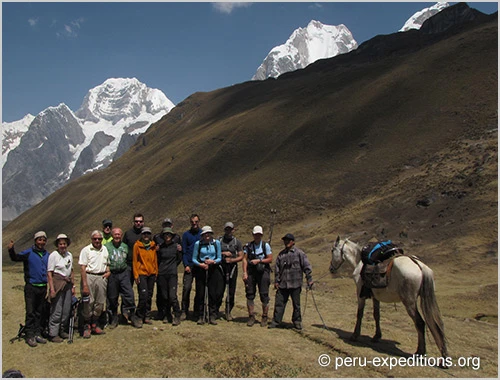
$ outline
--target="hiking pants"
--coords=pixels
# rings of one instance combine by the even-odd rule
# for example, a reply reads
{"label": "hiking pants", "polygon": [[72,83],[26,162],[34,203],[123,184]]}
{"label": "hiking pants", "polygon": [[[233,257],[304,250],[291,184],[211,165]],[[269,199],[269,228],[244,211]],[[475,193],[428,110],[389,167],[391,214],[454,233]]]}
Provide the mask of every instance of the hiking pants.
{"label": "hiking pants", "polygon": [[72,297],[72,285],[73,284],[69,283],[62,289],[56,294],[55,298],[51,299],[50,309],[49,326],[49,334],[51,337],[55,337],[59,335],[62,331],[68,332],[70,313],[71,315]]}
{"label": "hiking pants", "polygon": [[[224,272],[224,288],[223,295],[220,299],[220,303],[217,306],[218,311],[222,304],[224,297],[224,293],[227,298],[228,296],[229,302],[229,312],[232,310],[235,304],[235,295],[238,276],[238,264],[231,264],[223,266]],[[228,285],[227,281],[229,281],[229,293],[225,294]],[[224,307],[224,311],[226,311],[225,306]]]}
{"label": "hiking pants", "polygon": [[[217,305],[220,305],[224,290],[224,279],[221,268],[218,264],[209,265],[208,274],[208,300],[209,316],[213,318],[217,318]],[[203,269],[199,268],[196,272],[196,288],[195,303],[199,305],[196,311],[198,316],[203,316],[204,305],[205,301],[205,286],[207,283],[207,272]]]}
{"label": "hiking pants", "polygon": [[287,302],[290,296],[292,300],[293,309],[292,318],[292,322],[301,322],[300,296],[302,288],[298,287],[299,288],[287,289],[278,288],[276,292],[276,296],[274,308],[273,320],[277,323],[281,323],[282,321]]}
{"label": "hiking pants", "polygon": [[177,295],[178,277],[177,272],[176,275],[170,274],[159,275],[157,281],[157,293],[161,301],[161,305],[163,305],[164,309],[160,310],[165,316],[171,314],[169,309],[172,307],[175,315],[180,317],[180,309]]}
{"label": "hiking pants", "polygon": [[46,310],[46,304],[47,286],[35,286],[29,283],[25,285],[24,291],[26,311],[25,324],[25,331],[27,339],[40,335],[45,327],[43,321]]}
{"label": "hiking pants", "polygon": [[[90,298],[89,302],[84,302],[82,312],[83,317],[86,323],[90,323],[91,318],[95,324],[104,310],[107,296],[107,284],[108,280],[102,276],[104,274],[97,274],[87,273],[87,280],[88,286],[90,293]],[[81,290],[83,294],[83,282],[81,282]]]}
{"label": "hiking pants", "polygon": [[265,305],[269,303],[270,299],[269,295],[270,279],[270,268],[266,266],[263,272],[258,272],[255,268],[249,267],[248,270],[248,277],[245,291],[247,300],[253,301],[255,299],[257,286],[258,286],[259,290],[260,300]]}
{"label": "hiking pants", "polygon": [[154,285],[156,281],[156,275],[139,275],[139,282],[138,286],[139,298],[137,309],[137,315],[139,318],[146,319],[150,318],[152,302],[152,298],[154,289]]}
{"label": "hiking pants", "polygon": [[119,298],[120,294],[122,301],[121,306],[121,313],[127,318],[135,309],[135,303],[133,290],[130,284],[130,280],[128,270],[126,269],[121,272],[111,272],[111,274],[108,278],[107,293],[108,305],[108,309],[113,315],[117,315],[118,311]]}
{"label": "hiking pants", "polygon": [[[194,273],[195,269],[193,265],[191,268],[191,272],[189,273],[185,271],[184,272],[183,279],[183,283],[182,296],[181,305],[182,311],[186,313],[187,316],[189,308],[190,302],[190,294],[192,289],[192,285],[195,277],[194,278]],[[195,303],[194,311],[195,310],[197,310],[196,305]]]}

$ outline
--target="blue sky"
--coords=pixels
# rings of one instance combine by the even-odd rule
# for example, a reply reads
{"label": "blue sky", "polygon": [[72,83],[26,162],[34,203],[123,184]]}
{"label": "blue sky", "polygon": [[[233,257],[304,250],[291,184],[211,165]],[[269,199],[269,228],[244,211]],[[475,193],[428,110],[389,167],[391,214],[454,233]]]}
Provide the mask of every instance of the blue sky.
{"label": "blue sky", "polygon": [[[175,105],[196,91],[209,91],[250,80],[265,57],[273,47],[284,43],[295,29],[306,26],[313,19],[329,25],[345,24],[359,44],[377,35],[397,32],[414,13],[436,3],[408,2],[348,2],[201,3],[163,2],[138,3],[124,2],[97,3],[93,2],[55,2],[51,3],[29,2],[2,2],[2,121],[7,122],[18,120],[28,113],[36,115],[47,107],[64,103],[74,111],[79,108],[87,91],[110,78],[136,78],[150,87],[162,90]],[[498,11],[498,3],[469,2],[470,6],[488,14]]]}

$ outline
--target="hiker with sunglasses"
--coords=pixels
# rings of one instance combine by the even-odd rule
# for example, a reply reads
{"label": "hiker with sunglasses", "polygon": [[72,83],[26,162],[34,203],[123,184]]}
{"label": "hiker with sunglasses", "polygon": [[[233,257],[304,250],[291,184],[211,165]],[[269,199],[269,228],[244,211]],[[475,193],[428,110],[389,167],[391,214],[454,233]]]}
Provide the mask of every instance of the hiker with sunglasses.
{"label": "hiker with sunglasses", "polygon": [[107,248],[102,245],[103,237],[102,231],[94,230],[91,234],[91,244],[86,246],[81,250],[78,263],[81,271],[81,291],[83,307],[82,312],[84,321],[83,338],[88,340],[92,335],[100,335],[105,333],[97,324],[101,315],[105,310],[105,306],[107,295],[107,282],[110,275],[109,260],[109,254]]}

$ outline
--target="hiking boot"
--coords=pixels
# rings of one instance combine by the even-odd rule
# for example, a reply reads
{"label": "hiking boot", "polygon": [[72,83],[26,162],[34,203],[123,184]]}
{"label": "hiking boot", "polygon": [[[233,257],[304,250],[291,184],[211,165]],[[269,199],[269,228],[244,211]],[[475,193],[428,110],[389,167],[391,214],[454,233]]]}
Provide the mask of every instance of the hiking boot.
{"label": "hiking boot", "polygon": [[300,321],[295,321],[294,323],[293,321],[294,328],[298,330],[302,330],[302,325]]}
{"label": "hiking boot", "polygon": [[91,328],[89,324],[85,324],[83,332],[83,337],[84,339],[88,339],[91,338]]}
{"label": "hiking boot", "polygon": [[59,333],[59,336],[63,339],[69,339],[69,334],[63,331]]}
{"label": "hiking boot", "polygon": [[273,320],[272,320],[270,324],[268,325],[268,329],[276,328],[280,325],[278,323]]}
{"label": "hiking boot", "polygon": [[37,343],[35,337],[31,337],[26,340],[26,343],[31,347],[37,347],[38,344]]}
{"label": "hiking boot", "polygon": [[162,321],[162,323],[166,324],[170,322],[169,321],[167,317],[164,317]]}
{"label": "hiking boot", "polygon": [[133,327],[137,328],[141,328],[143,327],[143,323],[141,319],[135,315],[132,315],[130,318],[130,320],[132,324]]}
{"label": "hiking boot", "polygon": [[179,316],[175,316],[173,319],[172,324],[173,326],[177,326],[180,325],[181,321]]}
{"label": "hiking boot", "polygon": [[35,337],[36,342],[41,344],[45,344],[47,343],[47,339],[43,338],[43,337],[38,335],[38,336]]}
{"label": "hiking boot", "polygon": [[96,324],[92,324],[91,329],[91,333],[94,335],[101,335],[106,333]]}
{"label": "hiking boot", "polygon": [[205,321],[203,317],[199,317],[198,321],[197,322],[198,325],[202,325],[206,322]]}
{"label": "hiking boot", "polygon": [[218,324],[216,320],[215,316],[211,316],[209,319],[209,323],[212,325],[216,325]]}
{"label": "hiking boot", "polygon": [[266,327],[268,323],[268,317],[263,315],[262,318],[261,323],[261,327]]}
{"label": "hiking boot", "polygon": [[253,314],[249,316],[249,318],[247,322],[247,326],[249,326],[250,327],[254,325],[256,321],[255,316],[255,314],[254,316]]}
{"label": "hiking boot", "polygon": [[50,342],[55,343],[62,343],[63,341],[63,339],[59,336],[49,337]]}
{"label": "hiking boot", "polygon": [[228,321],[232,321],[234,319],[232,315],[231,316],[231,312],[229,312],[226,316],[226,320]]}
{"label": "hiking boot", "polygon": [[118,326],[119,322],[118,314],[117,316],[116,314],[112,316],[111,321],[109,325],[109,328],[112,329],[116,328]]}
{"label": "hiking boot", "polygon": [[152,319],[146,318],[144,320],[144,324],[152,325],[153,324],[151,320]]}
{"label": "hiking boot", "polygon": [[187,313],[184,311],[183,310],[180,316],[180,321],[183,321],[187,319]]}

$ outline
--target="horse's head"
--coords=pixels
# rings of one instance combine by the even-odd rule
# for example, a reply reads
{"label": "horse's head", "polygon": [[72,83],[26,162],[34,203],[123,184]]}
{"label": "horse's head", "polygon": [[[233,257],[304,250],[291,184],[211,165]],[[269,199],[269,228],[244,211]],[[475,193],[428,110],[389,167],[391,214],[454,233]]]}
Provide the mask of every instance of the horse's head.
{"label": "horse's head", "polygon": [[343,251],[344,241],[341,245],[340,237],[338,236],[332,248],[332,256],[330,265],[329,269],[332,274],[336,272],[341,266],[345,260],[345,257]]}

